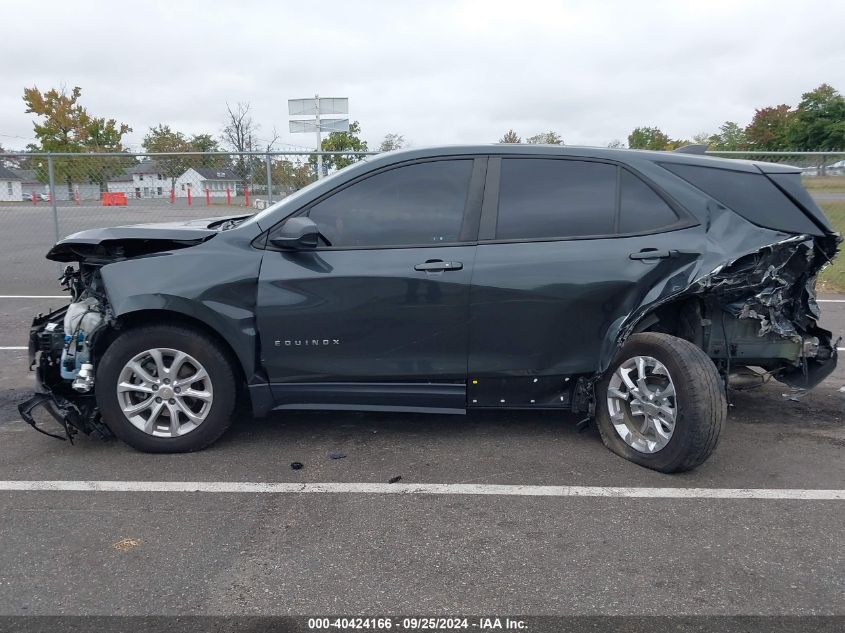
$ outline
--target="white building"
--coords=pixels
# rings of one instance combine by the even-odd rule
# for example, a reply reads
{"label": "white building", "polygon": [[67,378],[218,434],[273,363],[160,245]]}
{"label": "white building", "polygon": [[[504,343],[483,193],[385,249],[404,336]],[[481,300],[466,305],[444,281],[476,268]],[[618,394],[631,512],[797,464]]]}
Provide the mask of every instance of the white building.
{"label": "white building", "polygon": [[10,170],[0,164],[0,201],[8,202],[10,201],[21,202],[22,198],[22,179]]}
{"label": "white building", "polygon": [[128,198],[154,198],[169,197],[172,183],[156,161],[150,160],[139,163],[129,168],[122,174],[108,181],[107,186],[109,192],[124,192]]}
{"label": "white building", "polygon": [[189,188],[193,198],[205,197],[207,188],[210,197],[225,198],[227,194],[227,187],[232,197],[238,195],[240,179],[230,168],[190,168],[176,180],[176,197],[187,197]]}

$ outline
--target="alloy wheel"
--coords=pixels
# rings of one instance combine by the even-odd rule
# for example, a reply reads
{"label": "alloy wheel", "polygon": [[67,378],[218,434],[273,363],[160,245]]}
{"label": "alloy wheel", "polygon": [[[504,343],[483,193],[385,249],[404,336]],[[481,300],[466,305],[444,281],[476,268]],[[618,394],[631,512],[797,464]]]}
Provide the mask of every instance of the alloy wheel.
{"label": "alloy wheel", "polygon": [[640,453],[655,453],[664,448],[671,439],[676,426],[678,408],[674,384],[667,368],[658,360],[649,356],[635,356],[623,362],[612,375],[607,388],[607,404],[611,422],[618,434],[627,445]]}
{"label": "alloy wheel", "polygon": [[213,390],[211,380],[205,368],[193,357],[179,350],[167,348],[153,348],[136,355],[125,364],[119,375],[117,386],[117,395],[120,406],[128,421],[144,433],[160,437],[177,437],[193,431],[206,419],[213,402]]}

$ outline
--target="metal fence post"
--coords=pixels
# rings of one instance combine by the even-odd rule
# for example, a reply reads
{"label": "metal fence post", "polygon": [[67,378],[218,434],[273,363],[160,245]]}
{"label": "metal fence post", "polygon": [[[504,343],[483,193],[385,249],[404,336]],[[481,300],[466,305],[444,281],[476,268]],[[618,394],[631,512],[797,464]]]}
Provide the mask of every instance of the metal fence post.
{"label": "metal fence post", "polygon": [[54,233],[55,241],[58,242],[60,238],[59,224],[57,208],[57,203],[55,187],[54,168],[53,158],[51,154],[48,153],[47,159],[48,171],[48,175],[50,198],[52,208],[54,225]]}
{"label": "metal fence post", "polygon": [[271,155],[268,151],[265,157],[266,159],[266,171],[267,187],[268,205],[273,204],[272,181],[272,166]]}

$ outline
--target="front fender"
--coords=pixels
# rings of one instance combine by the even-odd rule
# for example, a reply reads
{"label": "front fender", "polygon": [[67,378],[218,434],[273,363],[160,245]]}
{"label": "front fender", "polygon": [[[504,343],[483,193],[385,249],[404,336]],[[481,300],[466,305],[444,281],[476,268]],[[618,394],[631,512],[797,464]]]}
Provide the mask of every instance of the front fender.
{"label": "front fender", "polygon": [[259,369],[258,360],[259,339],[255,319],[257,282],[262,252],[247,248],[237,248],[216,239],[192,248],[156,254],[152,256],[115,262],[101,267],[100,273],[111,310],[117,319],[146,310],[162,310],[180,314],[198,320],[213,330],[229,344],[242,366],[248,383],[253,382]]}

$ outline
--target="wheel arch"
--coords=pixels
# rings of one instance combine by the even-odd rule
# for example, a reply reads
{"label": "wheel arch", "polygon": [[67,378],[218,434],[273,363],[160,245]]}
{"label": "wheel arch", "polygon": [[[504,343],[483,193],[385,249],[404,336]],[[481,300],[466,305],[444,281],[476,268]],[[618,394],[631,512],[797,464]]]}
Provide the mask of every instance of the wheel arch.
{"label": "wheel arch", "polygon": [[254,366],[244,366],[244,361],[254,363],[254,355],[239,354],[236,346],[209,323],[195,316],[172,310],[148,308],[123,313],[116,318],[113,327],[109,328],[104,334],[98,337],[94,352],[96,358],[101,357],[106,348],[122,333],[128,330],[156,324],[182,326],[201,332],[219,343],[233,370],[240,387],[244,387],[254,372]]}
{"label": "wheel arch", "polygon": [[606,371],[628,338],[633,334],[651,332],[669,334],[688,341],[704,351],[707,333],[705,314],[707,309],[703,300],[695,295],[686,295],[661,303],[653,304],[640,314],[633,316],[625,326],[620,329],[612,347],[602,358],[602,374]]}

